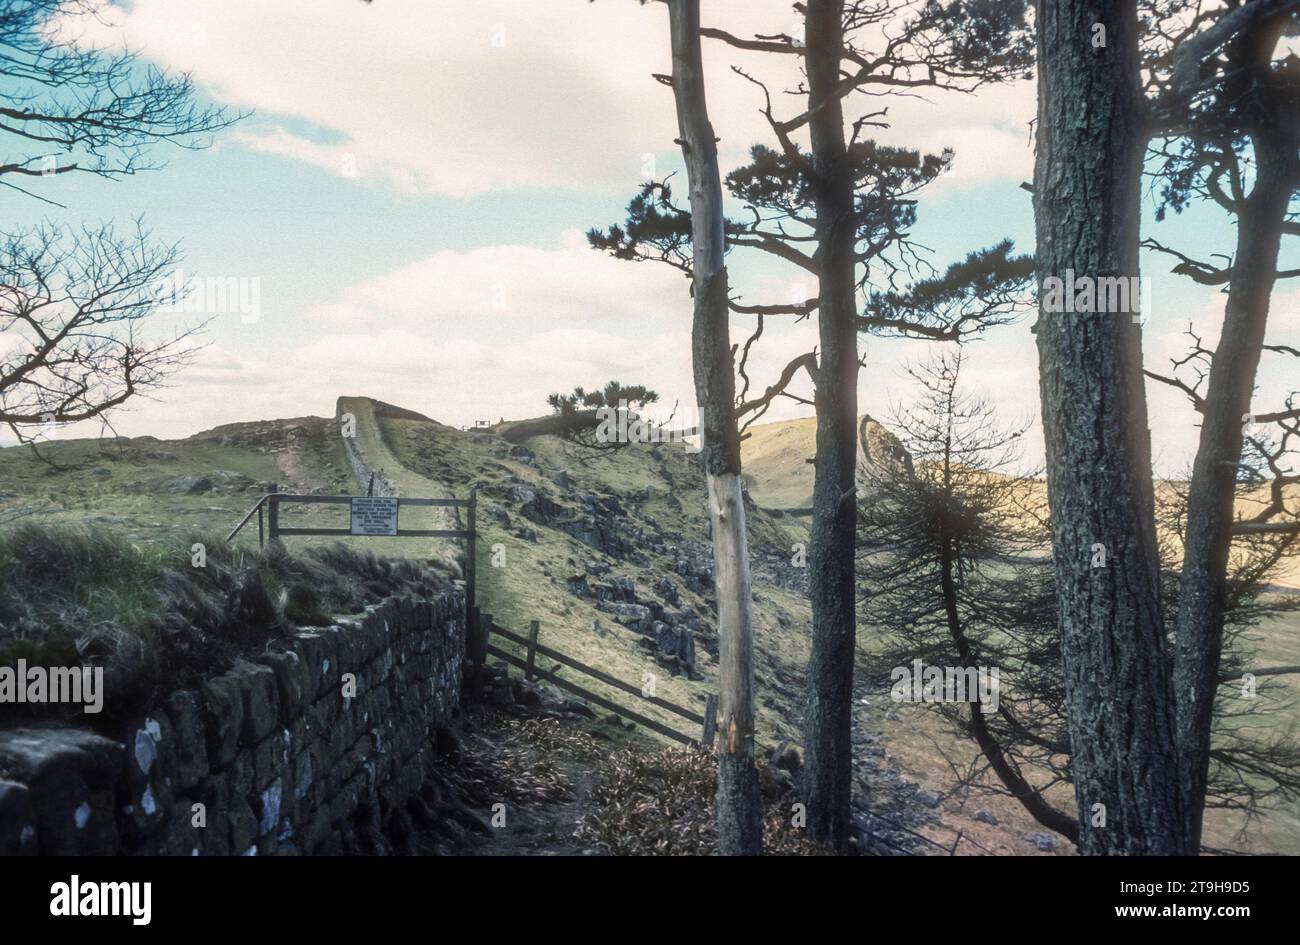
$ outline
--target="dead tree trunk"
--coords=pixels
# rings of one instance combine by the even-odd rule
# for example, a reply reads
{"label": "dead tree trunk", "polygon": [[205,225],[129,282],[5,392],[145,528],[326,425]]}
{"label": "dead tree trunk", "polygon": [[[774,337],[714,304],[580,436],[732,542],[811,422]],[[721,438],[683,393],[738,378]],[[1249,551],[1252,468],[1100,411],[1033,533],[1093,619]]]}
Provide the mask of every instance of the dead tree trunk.
{"label": "dead tree trunk", "polygon": [[[1132,312],[1058,312],[1043,292],[1036,332],[1040,357],[1040,382],[1073,775],[1080,825],[1080,848],[1086,854],[1183,854],[1188,852],[1178,777],[1170,671],[1161,606],[1140,331]],[[1145,145],[1135,5],[1125,0],[1057,0],[1037,5],[1039,91],[1035,195],[1038,279],[1125,277],[1137,277],[1141,169]],[[1094,42],[1096,24],[1104,25],[1104,46]]]}
{"label": "dead tree trunk", "polygon": [[716,806],[723,855],[756,855],[761,853],[761,814],[754,755],[751,587],[744,504],[742,499],[739,437],[735,416],[735,380],[729,333],[728,283],[724,260],[724,232],[721,185],[715,137],[707,112],[700,45],[699,0],[669,0],[673,63],[672,79],[682,151],[687,166],[692,223],[694,311],[692,334],[694,376],[698,401],[714,555],[714,580],[718,611],[720,696],[719,701],[719,776]]}
{"label": "dead tree trunk", "polygon": [[843,45],[843,0],[809,0],[805,17],[805,60],[810,96],[809,128],[816,207],[817,253],[820,265],[818,320],[821,352],[815,394],[817,420],[814,507],[810,552],[810,595],[813,619],[805,727],[806,768],[803,788],[812,837],[842,850],[847,845],[851,823],[852,756],[851,729],[855,639],[855,504],[857,383],[858,369],[855,284],[854,174],[847,155],[839,84]]}

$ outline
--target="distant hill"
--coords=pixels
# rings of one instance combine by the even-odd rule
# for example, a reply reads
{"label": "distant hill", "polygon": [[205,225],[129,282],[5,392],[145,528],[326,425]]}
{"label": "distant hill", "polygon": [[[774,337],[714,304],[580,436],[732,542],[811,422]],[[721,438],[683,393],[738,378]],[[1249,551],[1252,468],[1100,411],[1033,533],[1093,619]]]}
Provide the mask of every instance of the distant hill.
{"label": "distant hill", "polygon": [[[742,462],[745,480],[751,495],[760,506],[772,509],[808,508],[812,505],[814,481],[814,465],[808,461],[816,454],[816,417],[810,417],[752,426],[747,432],[751,435],[742,442]],[[911,462],[898,438],[875,420],[863,414],[859,419],[859,462],[870,460]],[[871,453],[870,458],[865,454],[862,445],[864,438]]]}

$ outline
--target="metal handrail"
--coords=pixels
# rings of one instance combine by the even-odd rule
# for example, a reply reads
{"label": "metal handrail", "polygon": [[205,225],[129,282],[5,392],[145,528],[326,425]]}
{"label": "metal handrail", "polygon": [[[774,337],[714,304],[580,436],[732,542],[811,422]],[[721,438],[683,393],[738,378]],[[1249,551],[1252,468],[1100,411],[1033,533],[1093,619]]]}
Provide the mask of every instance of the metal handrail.
{"label": "metal handrail", "polygon": [[227,537],[226,541],[232,541],[237,533],[245,526],[255,513],[259,511],[272,494],[268,493],[263,495],[244,517],[232,530]]}

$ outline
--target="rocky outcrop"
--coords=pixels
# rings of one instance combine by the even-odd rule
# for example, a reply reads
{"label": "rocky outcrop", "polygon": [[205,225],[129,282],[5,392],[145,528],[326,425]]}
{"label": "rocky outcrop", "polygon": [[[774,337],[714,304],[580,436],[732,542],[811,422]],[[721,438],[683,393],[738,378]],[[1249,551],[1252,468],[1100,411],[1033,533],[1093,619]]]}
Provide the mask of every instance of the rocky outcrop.
{"label": "rocky outcrop", "polygon": [[909,476],[913,474],[913,459],[897,437],[870,416],[863,415],[859,424],[859,443],[862,461],[868,465],[892,467],[906,472]]}

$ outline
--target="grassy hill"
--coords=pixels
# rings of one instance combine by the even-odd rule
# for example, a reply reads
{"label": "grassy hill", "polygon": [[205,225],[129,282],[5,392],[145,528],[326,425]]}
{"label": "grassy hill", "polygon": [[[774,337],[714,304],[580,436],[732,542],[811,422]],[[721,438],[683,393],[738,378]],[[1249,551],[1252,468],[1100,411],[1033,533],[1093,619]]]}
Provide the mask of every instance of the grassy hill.
{"label": "grassy hill", "polygon": [[[366,397],[340,398],[339,411],[357,417],[355,448],[405,496],[479,495],[479,604],[502,624],[519,630],[538,619],[542,642],[636,685],[653,676],[658,696],[698,710],[717,688],[715,619],[710,590],[711,556],[702,476],[693,457],[678,444],[636,445],[611,453],[594,453],[548,434],[508,443],[497,430],[462,431]],[[362,490],[343,447],[336,418],[308,418],[227,425],[183,440],[124,439],[57,442],[44,449],[58,468],[41,463],[23,448],[0,449],[0,529],[27,523],[98,524],[144,546],[173,547],[177,538],[197,531],[224,534],[273,482],[285,491],[356,494]],[[810,617],[804,571],[791,560],[806,538],[807,519],[766,513],[811,503],[814,419],[756,426],[744,446],[753,568],[759,750],[800,740]],[[966,766],[975,755],[971,745],[949,737],[923,707],[893,706],[879,680],[859,679],[854,734],[857,775],[871,807],[949,847],[959,829],[966,839],[957,852],[1037,853],[1037,825],[1008,799],[950,796],[952,766]],[[1208,833],[1214,844],[1265,851],[1300,851],[1300,810],[1275,813],[1242,835],[1232,815],[1215,812]],[[348,538],[348,544],[386,554],[446,561],[459,553],[448,541]],[[1293,621],[1262,627],[1259,656],[1270,663],[1300,662],[1300,629]],[[284,512],[285,523],[324,525],[346,522],[342,507],[305,506]],[[643,705],[635,707],[679,728],[682,721]],[[873,628],[861,627],[858,636],[864,652],[874,645]],[[619,738],[645,741],[650,736],[610,725]],[[237,539],[244,547],[257,542],[255,526]],[[934,805],[917,803],[920,790],[938,796]],[[981,809],[996,816],[996,826],[974,817]],[[1271,720],[1278,727],[1296,724],[1290,717]],[[314,539],[289,538],[291,545],[311,544]]]}

